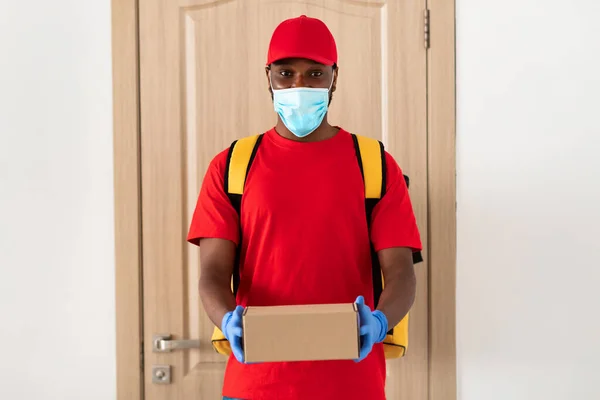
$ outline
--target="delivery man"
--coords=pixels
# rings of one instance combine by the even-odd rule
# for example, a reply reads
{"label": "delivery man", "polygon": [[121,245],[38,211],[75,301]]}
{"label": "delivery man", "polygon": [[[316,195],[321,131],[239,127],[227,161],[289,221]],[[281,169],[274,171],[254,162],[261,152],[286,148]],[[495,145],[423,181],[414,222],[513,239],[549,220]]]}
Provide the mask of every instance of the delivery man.
{"label": "delivery man", "polygon": [[[396,325],[408,312],[414,301],[416,283],[411,253],[421,250],[421,242],[403,173],[395,160],[386,152],[386,193],[374,208],[369,232],[365,216],[364,188],[351,133],[328,122],[327,111],[337,84],[338,72],[336,43],[327,26],[318,19],[302,16],[282,22],[274,31],[269,47],[266,68],[267,82],[278,118],[275,127],[265,132],[246,179],[241,215],[236,212],[223,187],[228,151],[223,151],[213,159],[204,178],[188,235],[189,242],[200,246],[201,269],[199,287],[201,299],[208,316],[223,332],[231,344],[232,352],[226,367],[223,391],[224,399],[273,400],[384,400],[386,365],[381,343],[388,329]],[[290,362],[245,364],[243,352],[242,310],[247,306],[353,303],[358,303],[361,341],[360,358],[356,360]],[[386,284],[374,311],[370,249],[370,240],[374,244]],[[232,295],[231,282],[238,245],[241,251],[237,296]],[[361,85],[360,80],[348,84]]]}

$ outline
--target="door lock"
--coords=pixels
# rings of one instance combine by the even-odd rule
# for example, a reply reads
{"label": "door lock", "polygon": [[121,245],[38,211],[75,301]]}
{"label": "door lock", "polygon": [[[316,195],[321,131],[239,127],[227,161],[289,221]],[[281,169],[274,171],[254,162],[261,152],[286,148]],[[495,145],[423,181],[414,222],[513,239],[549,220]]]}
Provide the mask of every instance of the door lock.
{"label": "door lock", "polygon": [[171,365],[154,365],[152,368],[152,382],[158,384],[171,384]]}

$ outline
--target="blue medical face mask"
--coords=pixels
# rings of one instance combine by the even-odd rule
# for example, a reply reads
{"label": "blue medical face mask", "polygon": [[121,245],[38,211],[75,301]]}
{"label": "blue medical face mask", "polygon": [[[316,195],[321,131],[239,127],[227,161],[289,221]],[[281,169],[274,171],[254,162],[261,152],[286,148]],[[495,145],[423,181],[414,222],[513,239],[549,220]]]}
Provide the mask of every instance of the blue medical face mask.
{"label": "blue medical face mask", "polygon": [[330,88],[316,88],[301,87],[297,88],[292,88],[276,90],[272,89],[273,93],[274,108],[287,128],[296,136],[300,138],[306,137],[320,126],[328,110]]}

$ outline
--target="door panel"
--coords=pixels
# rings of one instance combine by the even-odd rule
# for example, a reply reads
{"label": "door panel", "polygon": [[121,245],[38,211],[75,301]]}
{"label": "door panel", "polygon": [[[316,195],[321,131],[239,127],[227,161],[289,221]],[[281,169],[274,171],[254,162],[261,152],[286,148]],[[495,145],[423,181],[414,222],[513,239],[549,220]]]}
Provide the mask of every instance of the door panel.
{"label": "door panel", "polygon": [[[425,50],[422,46],[422,12],[425,7],[424,0],[409,2],[319,0],[305,1],[249,0],[195,1],[140,0],[140,62],[144,317],[145,357],[145,400],[219,399],[225,359],[213,351],[209,341],[214,327],[202,309],[197,290],[199,275],[199,251],[184,241],[204,173],[211,159],[235,139],[269,129],[276,122],[264,69],[268,44],[274,28],[283,19],[304,14],[322,19],[332,31],[338,44],[340,70],[337,90],[334,95],[329,120],[352,132],[382,139],[411,180],[411,195],[426,246],[426,204],[426,83]],[[388,399],[426,400],[427,396],[427,283],[426,264],[418,265],[418,297],[411,312],[410,345],[406,358],[388,362]],[[201,348],[163,353],[152,352],[152,336],[158,333],[172,334],[174,339],[201,338]],[[152,365],[172,365],[172,384],[161,385],[152,382]]]}

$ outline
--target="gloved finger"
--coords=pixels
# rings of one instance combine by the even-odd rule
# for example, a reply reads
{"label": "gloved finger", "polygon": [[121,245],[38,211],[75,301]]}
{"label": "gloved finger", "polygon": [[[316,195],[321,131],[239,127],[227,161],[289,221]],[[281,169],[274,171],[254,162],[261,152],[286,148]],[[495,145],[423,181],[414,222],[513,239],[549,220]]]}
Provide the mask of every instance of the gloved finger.
{"label": "gloved finger", "polygon": [[243,335],[243,332],[242,327],[238,326],[232,326],[230,329],[231,334],[236,337],[240,337],[240,339]]}
{"label": "gloved finger", "polygon": [[363,360],[364,358],[362,348],[359,352],[359,356],[357,359],[353,359],[355,360],[353,361],[357,363]]}
{"label": "gloved finger", "polygon": [[368,325],[364,325],[360,327],[360,336],[364,336],[369,334],[370,330],[370,327]]}
{"label": "gloved finger", "polygon": [[241,325],[243,318],[242,314],[243,312],[243,308],[240,307],[242,306],[237,306],[232,315],[232,321],[236,322],[235,323],[235,325]]}
{"label": "gloved finger", "polygon": [[355,302],[355,303],[359,305],[363,305],[365,304],[364,302],[364,298],[361,294],[360,296],[358,296]]}
{"label": "gloved finger", "polygon": [[359,321],[360,326],[367,325],[369,320],[371,317],[371,313],[368,307],[363,305],[358,307]]}
{"label": "gloved finger", "polygon": [[369,343],[365,343],[365,344],[361,349],[359,353],[359,359],[360,361],[364,360],[371,350],[371,347],[367,344]]}
{"label": "gloved finger", "polygon": [[359,358],[355,360],[355,362],[359,362],[365,359],[367,355],[371,352],[372,346],[372,341],[370,337],[370,335],[368,335],[362,338],[361,339],[361,343],[359,351]]}
{"label": "gloved finger", "polygon": [[244,354],[241,343],[241,337],[233,337],[231,343],[231,348],[234,355],[239,362],[243,363],[244,361]]}
{"label": "gloved finger", "polygon": [[244,363],[244,355],[242,350],[236,347],[233,347],[232,350],[237,361],[241,363]]}
{"label": "gloved finger", "polygon": [[224,329],[227,325],[231,319],[232,317],[232,313],[229,312],[225,314],[222,320],[221,327],[222,328]]}
{"label": "gloved finger", "polygon": [[359,352],[359,358],[355,360],[355,362],[359,362],[365,359],[368,354],[369,354],[371,350],[367,341],[364,341],[362,345]]}
{"label": "gloved finger", "polygon": [[242,326],[243,321],[243,317],[242,316],[237,314],[238,313],[234,313],[232,317],[232,323],[236,326]]}

